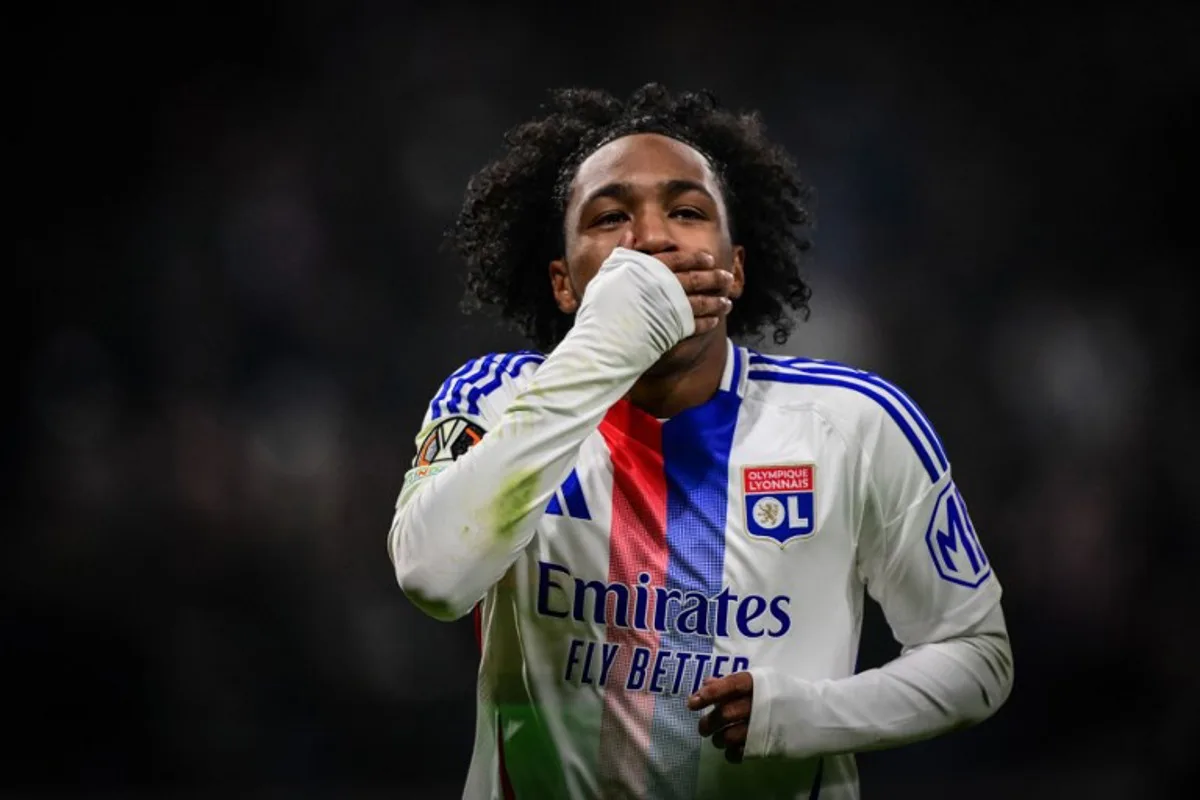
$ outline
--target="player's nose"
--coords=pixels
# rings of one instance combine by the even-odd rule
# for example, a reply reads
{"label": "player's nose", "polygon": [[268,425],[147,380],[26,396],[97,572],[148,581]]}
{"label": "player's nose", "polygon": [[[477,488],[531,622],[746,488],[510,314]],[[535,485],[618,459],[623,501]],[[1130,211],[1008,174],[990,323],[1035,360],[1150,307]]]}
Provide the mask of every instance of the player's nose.
{"label": "player's nose", "polygon": [[652,255],[659,253],[672,251],[678,249],[677,243],[673,239],[666,215],[651,212],[637,214],[632,221],[631,226],[634,240],[633,248],[641,252]]}

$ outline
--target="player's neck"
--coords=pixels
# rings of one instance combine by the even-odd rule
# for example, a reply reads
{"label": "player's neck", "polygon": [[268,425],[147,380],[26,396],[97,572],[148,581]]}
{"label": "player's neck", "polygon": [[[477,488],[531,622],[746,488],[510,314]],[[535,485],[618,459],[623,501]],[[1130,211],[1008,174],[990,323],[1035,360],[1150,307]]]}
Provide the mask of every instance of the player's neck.
{"label": "player's neck", "polygon": [[631,403],[647,413],[661,419],[669,418],[706,402],[715,395],[720,386],[726,366],[727,348],[724,325],[697,344],[696,352],[671,353],[636,381],[628,396]]}

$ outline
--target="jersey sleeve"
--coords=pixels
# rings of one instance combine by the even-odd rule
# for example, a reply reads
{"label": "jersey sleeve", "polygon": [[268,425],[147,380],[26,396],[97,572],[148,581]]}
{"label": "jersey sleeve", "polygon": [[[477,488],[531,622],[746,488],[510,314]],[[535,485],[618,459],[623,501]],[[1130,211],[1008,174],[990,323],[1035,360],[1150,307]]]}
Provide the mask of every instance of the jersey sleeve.
{"label": "jersey sleeve", "polygon": [[863,511],[858,546],[858,568],[869,593],[879,603],[903,653],[883,666],[838,679],[805,680],[782,669],[754,666],[752,707],[745,756],[803,758],[900,746],[980,722],[995,712],[1008,698],[1013,678],[1012,656],[1000,603],[1001,589],[951,472],[943,447],[924,415],[898,390],[872,378],[869,391],[878,399],[859,427],[862,451],[859,477]]}
{"label": "jersey sleeve", "polygon": [[467,361],[447,378],[430,401],[415,441],[415,454],[406,475],[397,506],[402,505],[423,481],[445,470],[472,448],[497,424],[501,414],[523,385],[546,358],[542,354],[529,350],[507,353],[495,353]]}
{"label": "jersey sleeve", "polygon": [[867,431],[864,495],[867,499],[859,543],[859,570],[872,597],[879,603],[897,640],[905,647],[949,638],[971,629],[1000,603],[1001,587],[968,512],[963,494],[953,478],[946,452],[932,425],[910,399],[890,386],[886,404]]}

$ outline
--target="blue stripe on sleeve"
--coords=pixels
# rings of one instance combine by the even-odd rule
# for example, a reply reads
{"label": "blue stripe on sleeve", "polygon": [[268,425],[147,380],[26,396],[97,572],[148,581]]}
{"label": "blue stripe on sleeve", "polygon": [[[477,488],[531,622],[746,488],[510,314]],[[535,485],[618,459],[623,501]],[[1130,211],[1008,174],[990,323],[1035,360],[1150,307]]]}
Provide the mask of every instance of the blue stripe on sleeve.
{"label": "blue stripe on sleeve", "polygon": [[893,403],[870,387],[835,377],[812,375],[799,372],[779,372],[751,369],[748,373],[748,380],[768,381],[797,384],[828,386],[843,388],[859,393],[873,400],[881,406],[897,424],[914,449],[932,482],[936,483],[940,475],[927,448],[918,436],[913,428]]}
{"label": "blue stripe on sleeve", "polygon": [[760,355],[751,356],[751,363],[766,364],[796,368],[810,374],[827,375],[843,375],[866,381],[878,386],[900,403],[913,418],[931,446],[943,471],[948,469],[948,461],[943,444],[927,417],[911,399],[908,395],[895,385],[876,374],[836,362],[799,358],[788,358],[777,361]]}
{"label": "blue stripe on sleeve", "polygon": [[431,419],[437,419],[443,416],[463,413],[476,415],[480,413],[479,403],[502,386],[504,375],[515,378],[526,365],[543,362],[545,357],[538,352],[525,350],[504,354],[494,353],[469,361],[453,373],[442,385],[430,405]]}

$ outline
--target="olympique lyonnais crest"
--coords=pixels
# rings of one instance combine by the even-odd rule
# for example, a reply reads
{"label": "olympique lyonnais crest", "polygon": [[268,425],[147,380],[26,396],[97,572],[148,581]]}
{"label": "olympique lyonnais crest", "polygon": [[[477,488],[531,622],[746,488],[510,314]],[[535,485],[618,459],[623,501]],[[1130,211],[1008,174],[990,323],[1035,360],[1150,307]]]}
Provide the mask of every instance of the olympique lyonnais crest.
{"label": "olympique lyonnais crest", "polygon": [[746,529],[751,536],[770,539],[783,546],[794,539],[811,537],[815,531],[815,464],[807,464],[768,466],[747,466],[742,469]]}

